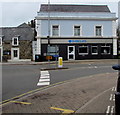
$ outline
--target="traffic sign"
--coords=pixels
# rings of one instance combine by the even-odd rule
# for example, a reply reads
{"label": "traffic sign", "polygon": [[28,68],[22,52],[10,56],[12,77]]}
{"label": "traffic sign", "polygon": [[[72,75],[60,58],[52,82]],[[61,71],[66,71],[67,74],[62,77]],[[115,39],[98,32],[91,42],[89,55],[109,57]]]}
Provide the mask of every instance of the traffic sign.
{"label": "traffic sign", "polygon": [[59,57],[59,55],[53,55],[53,57]]}
{"label": "traffic sign", "polygon": [[46,57],[47,60],[51,60],[52,58],[52,56],[46,56]]}

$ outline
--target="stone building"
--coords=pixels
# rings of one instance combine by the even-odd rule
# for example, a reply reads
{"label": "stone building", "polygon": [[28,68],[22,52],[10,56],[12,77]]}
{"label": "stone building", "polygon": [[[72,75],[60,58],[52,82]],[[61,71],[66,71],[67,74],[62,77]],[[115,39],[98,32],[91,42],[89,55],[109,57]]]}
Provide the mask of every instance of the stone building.
{"label": "stone building", "polygon": [[29,26],[25,23],[22,24],[17,27],[6,27],[0,28],[1,33],[0,38],[0,61],[15,61],[32,60],[33,58],[32,41],[34,41],[34,29]]}

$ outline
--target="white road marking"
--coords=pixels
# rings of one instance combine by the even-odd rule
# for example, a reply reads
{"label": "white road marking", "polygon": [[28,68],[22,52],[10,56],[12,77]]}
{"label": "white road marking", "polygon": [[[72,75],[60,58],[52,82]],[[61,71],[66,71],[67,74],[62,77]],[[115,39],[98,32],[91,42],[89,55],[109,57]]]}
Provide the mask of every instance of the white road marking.
{"label": "white road marking", "polygon": [[111,109],[111,115],[113,115],[114,111],[114,106],[112,106]]}
{"label": "white road marking", "polygon": [[94,66],[94,68],[99,68],[96,66]]}
{"label": "white road marking", "polygon": [[42,79],[46,78],[50,78],[50,76],[41,76],[40,78]]}
{"label": "white road marking", "polygon": [[112,91],[114,91],[114,87],[113,86]]}
{"label": "white road marking", "polygon": [[110,106],[107,107],[106,115],[108,115],[110,112]]}
{"label": "white road marking", "polygon": [[116,87],[114,87],[113,86],[112,91],[116,91]]}
{"label": "white road marking", "polygon": [[115,93],[113,96],[113,101],[115,101]]}
{"label": "white road marking", "polygon": [[113,94],[111,94],[110,97],[110,102],[112,100],[113,96]]}
{"label": "white road marking", "polygon": [[39,79],[39,82],[48,81],[50,81],[50,79]]}
{"label": "white road marking", "polygon": [[38,84],[37,82],[37,86],[50,85],[50,75],[48,71],[40,71],[40,78]]}
{"label": "white road marking", "polygon": [[50,85],[50,82],[38,82],[37,86],[48,85]]}

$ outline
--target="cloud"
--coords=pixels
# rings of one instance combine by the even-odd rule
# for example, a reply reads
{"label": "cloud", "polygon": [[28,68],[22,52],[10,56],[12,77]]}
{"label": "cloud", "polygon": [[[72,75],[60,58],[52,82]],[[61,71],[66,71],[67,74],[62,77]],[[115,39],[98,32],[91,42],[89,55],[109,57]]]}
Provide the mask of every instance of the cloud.
{"label": "cloud", "polygon": [[36,2],[32,3],[30,2],[24,3],[26,2],[22,3],[23,2],[17,3],[19,2],[13,3],[14,2],[10,3],[10,2],[8,3],[3,3],[2,6],[2,14],[3,26],[6,25],[10,25],[10,26],[14,25],[18,25],[22,22],[30,21],[30,20],[34,19],[37,14],[38,9],[40,4]]}
{"label": "cloud", "polygon": [[[30,21],[30,20],[34,19],[37,14],[37,11],[39,11],[40,5],[42,3],[48,3],[48,0],[0,0],[0,27],[1,25],[4,26],[17,26],[21,24],[22,23]],[[105,1],[101,0],[50,0],[50,3],[55,3],[60,4],[58,3],[75,4],[108,4],[109,7],[112,12],[116,12],[116,13],[118,12],[117,7],[117,2],[120,0],[114,0],[114,2],[113,4],[113,0],[103,0]]]}

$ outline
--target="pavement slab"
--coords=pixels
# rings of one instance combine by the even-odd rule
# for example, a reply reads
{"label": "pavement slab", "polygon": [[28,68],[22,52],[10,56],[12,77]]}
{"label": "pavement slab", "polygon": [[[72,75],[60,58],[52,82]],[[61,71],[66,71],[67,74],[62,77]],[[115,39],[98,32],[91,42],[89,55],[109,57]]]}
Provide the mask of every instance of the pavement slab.
{"label": "pavement slab", "polygon": [[[53,109],[51,109],[51,107],[71,110],[75,112],[80,113],[80,108],[86,104],[88,102],[98,95],[99,95],[103,92],[115,86],[116,86],[117,78],[117,72],[113,72],[115,73],[109,73],[99,74],[83,77],[78,78],[70,80],[67,81],[61,84],[51,87],[49,87],[43,90],[41,90],[36,93],[34,93],[31,95],[26,96],[14,101],[16,101],[32,103],[30,104],[26,104],[11,102],[8,103],[3,105],[2,108],[3,113],[64,113],[64,111]],[[87,111],[88,113],[91,112],[91,108],[90,111]],[[102,112],[104,111],[100,111],[98,112]],[[97,103],[97,100],[96,102],[93,103]]]}

